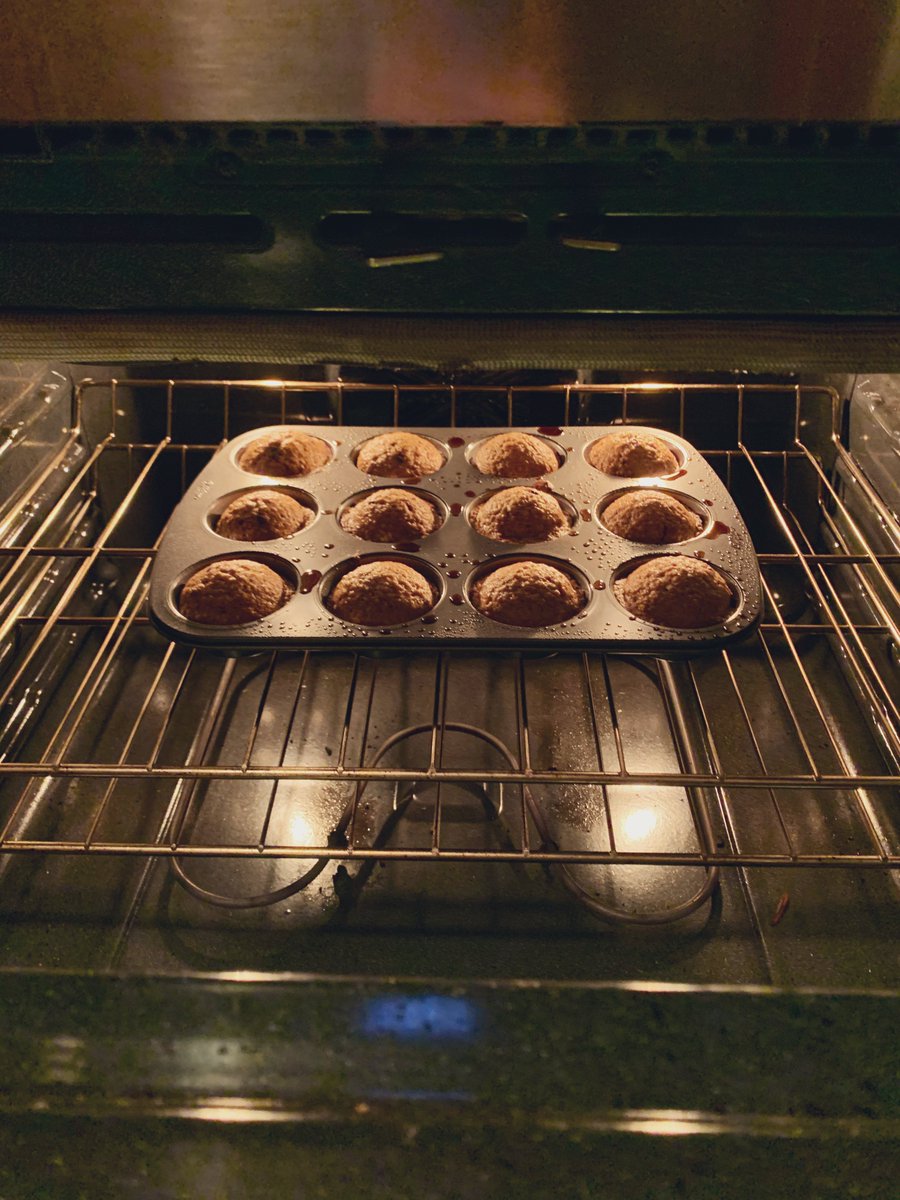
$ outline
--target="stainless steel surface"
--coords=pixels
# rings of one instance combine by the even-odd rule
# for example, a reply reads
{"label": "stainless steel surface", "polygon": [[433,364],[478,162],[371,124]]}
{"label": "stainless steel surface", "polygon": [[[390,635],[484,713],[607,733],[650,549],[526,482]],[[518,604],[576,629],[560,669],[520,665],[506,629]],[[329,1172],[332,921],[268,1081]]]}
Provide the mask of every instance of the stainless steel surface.
{"label": "stainless steel surface", "polygon": [[869,375],[856,378],[850,405],[849,442],[855,459],[876,488],[888,507],[896,515],[900,515],[900,386],[896,377],[888,375]]}
{"label": "stainless steel surface", "polygon": [[241,0],[211,6],[198,0],[180,0],[152,10],[132,0],[78,0],[62,5],[49,0],[13,0],[0,11],[0,29],[7,49],[0,119],[251,120],[375,120],[414,123],[496,121],[559,124],[582,120],[798,119],[869,120],[900,118],[900,11],[894,0],[862,0],[850,5],[823,0],[783,5],[736,0],[726,5],[697,0],[666,7],[653,0],[614,5],[572,0],[558,7],[532,0],[474,5],[451,0],[419,7],[396,0],[324,0],[298,5],[290,0],[272,0],[263,8]]}
{"label": "stainless steel surface", "polygon": [[[293,536],[251,546],[219,535],[210,515],[228,499],[253,486],[255,477],[240,468],[245,447],[260,436],[284,431],[283,424],[253,429],[228,440],[190,484],[167,525],[152,571],[149,612],[162,633],[186,644],[209,648],[254,650],[371,647],[374,638],[384,650],[397,645],[446,647],[511,645],[533,649],[579,649],[666,653],[712,651],[745,637],[760,616],[761,588],[753,547],[739,511],[713,469],[682,435],[642,426],[666,441],[679,465],[667,484],[702,516],[697,536],[670,546],[641,545],[613,535],[597,517],[598,507],[630,481],[596,470],[586,456],[591,446],[619,426],[565,424],[532,431],[553,452],[558,467],[537,484],[556,490],[568,506],[571,524],[562,536],[547,542],[504,544],[481,536],[468,520],[471,510],[504,480],[480,472],[472,462],[479,442],[504,429],[456,425],[456,409],[477,396],[506,408],[511,398],[505,386],[459,386],[452,389],[450,426],[404,427],[437,443],[444,461],[439,469],[416,481],[444,515],[440,527],[425,537],[392,545],[357,538],[342,527],[337,517],[348,499],[362,488],[400,482],[361,473],[355,455],[364,442],[382,432],[384,427],[331,425],[320,432],[331,448],[331,462],[303,479],[305,495],[317,516]],[[661,628],[628,614],[615,595],[616,582],[641,561],[660,553],[701,558],[725,577],[734,597],[731,611],[719,625],[685,630]],[[178,587],[203,564],[227,557],[257,557],[292,583],[293,595],[273,613],[247,628],[205,626],[186,619],[178,609]],[[554,626],[529,629],[501,624],[479,613],[472,600],[472,586],[480,576],[517,558],[544,559],[576,579],[583,603],[575,616]],[[341,575],[361,561],[396,558],[427,574],[437,598],[427,616],[388,627],[362,627],[337,618],[328,610],[328,593]],[[322,383],[294,384],[284,393],[322,395]],[[286,481],[257,475],[256,486],[282,486]],[[666,480],[631,479],[632,486],[654,486]]]}
{"label": "stainless steel surface", "polygon": [[[487,954],[491,973],[528,971],[529,939],[541,938],[542,971],[562,977],[661,977],[747,981],[889,982],[897,972],[883,942],[899,915],[893,876],[900,863],[896,636],[900,606],[888,573],[900,559],[897,525],[890,552],[873,549],[848,510],[844,492],[868,487],[837,440],[838,397],[829,388],[769,385],[581,385],[512,389],[502,399],[511,425],[537,404],[557,421],[565,404],[584,421],[620,418],[686,432],[715,468],[745,515],[759,553],[768,607],[752,641],[707,658],[675,664],[595,653],[307,651],[229,659],[163,641],[144,615],[150,569],[171,506],[223,438],[277,415],[348,416],[360,403],[383,401],[403,425],[408,403],[436,412],[461,400],[449,390],[322,383],[317,395],[277,383],[120,380],[81,386],[74,436],[89,450],[55,507],[0,551],[7,568],[0,627],[8,661],[0,698],[0,901],[3,961],[46,965],[233,966],[327,967],[334,951],[346,966],[420,970],[423,949],[446,974],[471,973]],[[612,946],[572,899],[616,924],[669,924],[666,942],[647,928]],[[95,517],[87,542],[76,536],[87,511]],[[341,928],[340,947],[320,939]]]}

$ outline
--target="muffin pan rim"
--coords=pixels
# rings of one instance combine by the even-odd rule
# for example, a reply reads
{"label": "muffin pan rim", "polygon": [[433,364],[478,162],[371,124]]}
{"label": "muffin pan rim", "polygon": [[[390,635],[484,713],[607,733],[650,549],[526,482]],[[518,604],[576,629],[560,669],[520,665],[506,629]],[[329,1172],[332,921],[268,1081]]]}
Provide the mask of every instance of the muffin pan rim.
{"label": "muffin pan rim", "polygon": [[[231,653],[277,648],[371,648],[379,626],[352,626],[314,602],[322,576],[344,560],[362,561],[369,557],[405,559],[406,544],[369,542],[343,530],[336,521],[318,520],[288,538],[245,543],[219,537],[201,519],[215,496],[267,487],[309,489],[322,517],[331,517],[348,497],[384,487],[415,488],[452,506],[443,528],[420,539],[423,545],[408,561],[415,569],[432,568],[443,590],[431,611],[438,620],[425,623],[419,617],[391,628],[393,636],[383,644],[395,647],[565,649],[601,648],[614,653],[644,653],[675,657],[717,650],[752,633],[761,618],[762,594],[757,560],[744,521],[720,477],[700,453],[678,434],[645,426],[636,427],[676,448],[683,466],[678,489],[709,507],[712,523],[728,530],[658,547],[619,538],[600,523],[596,510],[607,492],[671,486],[669,477],[619,477],[596,471],[583,457],[584,447],[623,426],[570,426],[560,429],[559,442],[569,452],[565,465],[545,476],[515,480],[483,474],[466,457],[469,446],[509,428],[463,427],[405,428],[432,440],[449,439],[450,458],[420,487],[403,479],[367,475],[349,462],[349,450],[390,429],[379,426],[301,426],[278,424],[244,431],[218,449],[184,492],[157,553],[151,581],[150,620],[169,639]],[[626,611],[611,592],[615,570],[656,552],[676,549],[681,552],[703,547],[707,562],[737,582],[745,602],[726,625],[684,630],[655,626]],[[590,583],[588,606],[566,622],[552,626],[508,626],[482,614],[466,598],[451,605],[450,591],[462,590],[476,566],[513,557],[557,560]],[[241,558],[282,559],[297,588],[273,615],[234,627],[189,622],[168,599],[168,582],[176,575],[180,581],[213,559]],[[462,516],[466,502],[513,485],[536,487],[544,477],[551,492],[571,504],[581,518],[571,536],[535,543],[496,542],[477,533]],[[268,432],[297,428],[330,444],[336,455],[325,468],[304,476],[257,476],[240,468],[232,458],[243,446]],[[520,431],[553,441],[536,429],[520,426]],[[360,478],[371,480],[370,488],[359,487]]]}

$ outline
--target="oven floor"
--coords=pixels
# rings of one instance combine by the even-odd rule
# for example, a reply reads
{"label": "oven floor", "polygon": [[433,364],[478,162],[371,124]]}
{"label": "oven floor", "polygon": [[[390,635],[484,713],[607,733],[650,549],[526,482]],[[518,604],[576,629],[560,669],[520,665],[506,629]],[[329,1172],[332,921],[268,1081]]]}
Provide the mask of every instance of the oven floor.
{"label": "oven floor", "polygon": [[[213,907],[178,886],[168,860],[98,854],[7,854],[0,864],[0,964],[6,967],[180,972],[247,970],[457,978],[592,980],[650,979],[670,982],[876,988],[900,984],[900,902],[889,872],[794,868],[723,869],[720,891],[690,917],[665,926],[612,926],[591,916],[544,867],[519,863],[381,860],[364,879],[357,863],[329,864],[304,890],[277,904],[241,911]],[[213,782],[192,804],[185,842],[246,843],[270,802],[272,844],[321,844],[347,799],[337,784],[283,779],[272,802],[270,782]],[[531,749],[539,761],[576,764],[594,749],[578,697],[580,659],[559,656],[528,664],[528,686],[541,700],[530,713]],[[415,700],[433,686],[434,660],[429,656],[399,656],[366,663],[358,689],[375,697],[367,727],[360,714],[349,724],[349,753],[356,755],[423,717]],[[468,721],[515,745],[513,664],[471,656],[455,658],[447,682],[447,721]],[[573,867],[581,883],[617,909],[648,912],[684,902],[704,881],[699,866]],[[671,770],[672,747],[657,693],[639,662],[609,663],[634,769]],[[145,629],[119,661],[121,677],[111,678],[83,743],[73,744],[72,755],[110,754],[133,721],[128,695],[142,695],[164,643]],[[288,750],[292,761],[326,761],[333,739],[336,709],[345,703],[348,661],[332,655],[310,665]],[[21,816],[22,832],[32,838],[76,842],[85,837],[106,781],[61,778],[38,786]],[[671,787],[626,788],[609,788],[609,803],[621,818],[620,831],[688,849],[696,833],[683,790]],[[442,784],[443,844],[462,849],[491,848],[521,825],[513,787],[507,789],[503,819],[486,819],[485,794],[476,785]],[[309,860],[182,858],[195,884],[222,895],[251,896],[282,887],[311,869]],[[154,841],[172,801],[172,784],[141,778],[121,781],[99,828],[105,841]],[[554,785],[534,792],[554,834],[570,844],[603,847],[602,798],[587,785]],[[221,762],[240,761],[249,717],[258,713],[265,672],[249,659],[238,660],[222,710],[227,720],[206,753]],[[811,795],[786,815],[827,850],[829,838],[852,835],[848,805]],[[743,845],[766,847],[773,824],[763,791],[727,798],[735,835]],[[387,843],[398,850],[429,845],[435,798],[427,785],[415,793]],[[297,660],[287,660],[266,694],[274,718],[261,726],[257,753],[270,759],[286,736],[280,687],[290,694]],[[472,770],[497,764],[482,741],[447,731],[447,760]],[[390,785],[372,785],[366,793],[357,845],[391,815]],[[224,667],[211,655],[195,662],[193,696],[212,697]],[[389,765],[420,768],[423,739],[412,739],[393,750]],[[713,837],[725,845],[723,808],[709,803]],[[176,739],[164,761],[184,762],[186,750]],[[843,727],[852,728],[850,709],[838,715]],[[175,730],[178,740],[191,732],[184,721]],[[627,723],[640,713],[639,731]]]}

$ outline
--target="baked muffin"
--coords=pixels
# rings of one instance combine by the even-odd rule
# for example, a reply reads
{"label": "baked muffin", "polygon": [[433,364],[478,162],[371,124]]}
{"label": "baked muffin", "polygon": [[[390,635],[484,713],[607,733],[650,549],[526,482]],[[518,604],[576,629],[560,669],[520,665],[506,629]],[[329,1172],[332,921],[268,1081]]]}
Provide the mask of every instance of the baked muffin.
{"label": "baked muffin", "polygon": [[371,475],[404,479],[417,479],[434,473],[440,469],[444,462],[444,456],[437,446],[425,437],[405,431],[391,431],[373,437],[360,446],[355,463],[360,470]]}
{"label": "baked muffin", "polygon": [[495,492],[471,510],[471,523],[477,532],[491,540],[523,544],[547,541],[559,536],[569,528],[569,521],[557,499],[552,493],[525,486],[515,486]]}
{"label": "baked muffin", "polygon": [[193,574],[182,587],[178,603],[182,614],[189,620],[212,625],[240,625],[260,619],[279,609],[290,596],[291,590],[279,574],[264,564],[251,559],[229,559],[210,563]]}
{"label": "baked muffin", "polygon": [[701,628],[723,622],[734,606],[734,597],[731,589],[719,572],[701,560],[679,555],[668,555],[648,559],[615,584],[616,595],[625,608],[635,615],[654,624],[679,629]]}
{"label": "baked muffin", "polygon": [[587,459],[593,467],[605,473],[621,477],[656,477],[672,474],[679,468],[676,456],[666,443],[652,435],[627,429],[604,436],[590,446]]}
{"label": "baked muffin", "polygon": [[501,566],[477,580],[472,590],[472,600],[475,607],[486,616],[503,624],[530,627],[550,626],[564,621],[573,616],[584,606],[585,600],[582,590],[569,574],[545,562],[526,560]]}
{"label": "baked muffin", "polygon": [[559,466],[558,457],[550,445],[537,436],[520,431],[508,431],[490,437],[478,446],[472,457],[473,465],[484,474],[502,478],[535,478],[556,471]]}
{"label": "baked muffin", "polygon": [[285,430],[261,436],[248,444],[241,453],[238,460],[241,468],[251,474],[284,477],[306,475],[323,467],[331,460],[332,452],[328,444],[319,438],[298,430]]}
{"label": "baked muffin", "polygon": [[436,598],[431,583],[419,572],[404,562],[381,560],[362,564],[341,577],[332,590],[328,599],[328,606],[335,615],[351,623],[370,626],[390,626],[404,623],[424,614],[433,607]]}
{"label": "baked muffin", "polygon": [[388,487],[371,491],[341,515],[342,529],[364,540],[386,543],[418,540],[433,532],[441,522],[438,511],[427,499],[408,489]]}
{"label": "baked muffin", "polygon": [[310,523],[314,515],[313,511],[288,494],[270,489],[259,489],[237,497],[228,504],[221,514],[216,525],[216,532],[221,536],[240,541],[266,541],[289,537]]}
{"label": "baked muffin", "polygon": [[640,489],[617,497],[602,510],[600,517],[603,524],[612,532],[622,538],[646,544],[668,544],[687,540],[699,534],[702,524],[700,517],[674,497],[658,490]]}

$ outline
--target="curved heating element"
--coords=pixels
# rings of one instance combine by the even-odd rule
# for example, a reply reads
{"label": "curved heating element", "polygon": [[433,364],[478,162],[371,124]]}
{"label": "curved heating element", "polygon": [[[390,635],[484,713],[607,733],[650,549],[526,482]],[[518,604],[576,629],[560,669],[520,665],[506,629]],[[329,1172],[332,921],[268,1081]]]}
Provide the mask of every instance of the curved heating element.
{"label": "curved heating element", "polygon": [[[683,919],[696,911],[712,896],[719,883],[719,868],[706,867],[704,883],[689,899],[669,908],[646,912],[632,912],[602,903],[577,882],[568,867],[551,865],[548,870],[559,879],[568,892],[593,915],[611,923],[633,925],[659,925]],[[328,865],[328,858],[317,859],[314,866],[290,883],[274,890],[247,897],[226,896],[203,887],[190,879],[179,859],[173,856],[169,864],[177,882],[198,900],[223,908],[234,909],[259,908],[284,901],[310,885]],[[501,754],[512,771],[517,769],[516,758],[501,739],[475,726],[460,722],[444,722],[443,731],[459,733],[478,738]],[[413,781],[385,820],[372,843],[376,848],[385,844],[416,796],[417,783]],[[357,785],[354,797],[348,802],[329,840],[329,844],[351,843],[350,833],[356,811],[367,786],[365,781]],[[411,737],[432,732],[432,724],[422,723],[398,730],[382,742],[366,766],[375,769],[390,750]],[[543,813],[527,785],[523,785],[522,792],[527,809],[541,837],[543,849],[558,850]],[[705,805],[701,799],[694,809],[707,853],[714,847],[714,837]],[[501,821],[510,844],[514,841],[501,809],[493,805],[485,790],[481,796],[487,819]],[[368,859],[354,881],[354,896],[358,894],[377,860]],[[175,818],[176,825],[187,811],[194,789],[193,785],[183,791]],[[234,668],[233,658],[226,665],[224,674],[230,676]],[[214,729],[211,723],[205,739],[208,743]]]}

